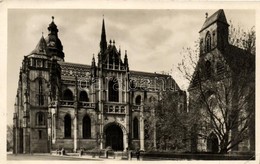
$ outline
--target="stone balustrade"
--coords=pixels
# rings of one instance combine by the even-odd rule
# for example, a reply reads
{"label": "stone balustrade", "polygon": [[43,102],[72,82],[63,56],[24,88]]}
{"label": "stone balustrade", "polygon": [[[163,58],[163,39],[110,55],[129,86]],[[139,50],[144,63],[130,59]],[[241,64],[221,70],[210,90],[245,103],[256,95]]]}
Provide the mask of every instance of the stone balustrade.
{"label": "stone balustrade", "polygon": [[118,114],[126,114],[126,104],[114,103],[105,103],[104,107],[104,111],[105,113]]}

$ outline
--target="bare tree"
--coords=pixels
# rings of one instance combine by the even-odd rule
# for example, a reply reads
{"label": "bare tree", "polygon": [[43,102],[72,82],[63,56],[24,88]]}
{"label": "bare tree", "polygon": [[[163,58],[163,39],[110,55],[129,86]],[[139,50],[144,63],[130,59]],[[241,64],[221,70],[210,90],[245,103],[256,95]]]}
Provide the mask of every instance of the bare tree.
{"label": "bare tree", "polygon": [[[182,62],[178,66],[178,68],[185,77],[190,82],[189,92],[190,90],[189,109],[191,114],[189,120],[194,121],[192,125],[193,125],[190,131],[194,137],[194,141],[200,138],[207,139],[210,131],[213,131],[216,135],[219,141],[218,146],[220,148],[219,153],[226,153],[232,149],[237,149],[238,144],[248,139],[249,135],[254,135],[254,127],[255,123],[254,118],[255,110],[254,112],[255,104],[254,106],[255,92],[255,63],[254,59],[255,47],[255,32],[253,27],[250,32],[245,32],[239,28],[234,28],[231,24],[230,36],[229,41],[248,52],[239,60],[232,64],[237,65],[237,70],[232,70],[231,65],[227,63],[220,57],[214,60],[221,61],[213,65],[215,71],[208,69],[204,69],[200,67],[202,61],[199,58],[199,47],[196,41],[195,48],[185,48],[182,53],[185,57]],[[254,55],[247,55],[250,53]]]}

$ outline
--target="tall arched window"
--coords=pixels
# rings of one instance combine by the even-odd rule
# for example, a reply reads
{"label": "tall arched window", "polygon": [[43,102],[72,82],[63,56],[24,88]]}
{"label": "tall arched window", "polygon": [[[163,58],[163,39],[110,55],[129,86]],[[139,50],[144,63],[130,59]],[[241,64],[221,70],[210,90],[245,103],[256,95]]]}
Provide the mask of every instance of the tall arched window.
{"label": "tall arched window", "polygon": [[137,105],[141,105],[141,97],[142,96],[138,95],[135,100],[135,104]]}
{"label": "tall arched window", "polygon": [[149,128],[150,128],[149,124],[147,120],[144,120],[144,139],[149,139],[150,135],[149,134]]}
{"label": "tall arched window", "polygon": [[133,139],[138,139],[139,137],[139,122],[137,118],[135,117],[133,121]]}
{"label": "tall arched window", "polygon": [[41,77],[38,81],[38,105],[40,106],[44,105],[44,101],[43,90],[42,81]]}
{"label": "tall arched window", "polygon": [[79,101],[89,101],[87,92],[85,91],[81,91],[79,97]]}
{"label": "tall arched window", "polygon": [[85,115],[83,119],[83,127],[82,125],[83,138],[91,138],[91,120],[88,115]]}
{"label": "tall arched window", "polygon": [[63,92],[63,100],[68,100],[73,101],[73,94],[71,90],[67,89]]}
{"label": "tall arched window", "polygon": [[109,101],[116,102],[120,101],[119,100],[119,91],[118,91],[119,89],[118,82],[116,78],[112,78],[114,79],[109,80]]}
{"label": "tall arched window", "polygon": [[209,32],[207,32],[205,40],[206,42],[205,41],[206,44],[206,48],[205,46],[206,52],[209,52],[211,49],[211,36]]}
{"label": "tall arched window", "polygon": [[69,114],[65,114],[67,115],[64,117],[64,137],[67,138],[71,138],[71,118]]}
{"label": "tall arched window", "polygon": [[40,112],[36,113],[36,125],[45,125],[45,117],[43,112]]}

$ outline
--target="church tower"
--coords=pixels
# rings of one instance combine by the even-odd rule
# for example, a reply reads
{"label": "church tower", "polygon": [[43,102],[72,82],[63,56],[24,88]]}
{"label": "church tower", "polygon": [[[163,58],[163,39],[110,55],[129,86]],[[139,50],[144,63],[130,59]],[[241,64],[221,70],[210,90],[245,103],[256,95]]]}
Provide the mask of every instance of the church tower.
{"label": "church tower", "polygon": [[207,53],[216,48],[223,51],[228,44],[228,33],[229,35],[228,29],[229,25],[227,22],[224,11],[225,10],[221,9],[219,10],[209,17],[208,18],[208,13],[206,13],[206,20],[203,25],[200,31],[199,30],[200,36],[200,55]]}
{"label": "church tower", "polygon": [[59,91],[60,75],[60,69],[58,61],[64,61],[64,55],[61,42],[58,37],[58,29],[54,22],[54,17],[52,17],[52,21],[48,28],[49,32],[48,36],[44,39],[43,33],[35,49],[30,54],[24,57],[21,69],[20,70],[19,83],[17,93],[15,106],[16,110],[14,114],[14,123],[15,127],[14,130],[15,136],[14,145],[14,153],[26,153],[49,152],[49,144],[48,131],[47,129],[49,110],[48,106],[51,101],[57,100]]}
{"label": "church tower", "polygon": [[52,15],[52,22],[49,24],[48,31],[49,32],[47,37],[45,38],[47,46],[48,54],[53,58],[59,61],[64,61],[64,57],[63,48],[62,44],[58,36],[58,31],[56,24],[54,22],[54,18]]}
{"label": "church tower", "polygon": [[[100,52],[98,53],[97,72],[98,85],[99,87],[97,94],[98,99],[98,108],[99,108],[101,124],[99,133],[101,137],[100,149],[110,146],[119,150],[125,150],[128,146],[128,139],[127,141],[129,130],[129,104],[127,103],[129,100],[128,84],[129,80],[129,69],[128,64],[127,53],[125,52],[124,62],[121,58],[121,49],[116,47],[115,40],[110,40],[108,46],[107,44],[105,26],[105,22],[103,18],[102,25],[100,45]],[[112,145],[110,135],[113,130],[118,130],[117,132],[123,136],[118,138],[119,142],[118,141],[116,145]],[[92,63],[92,68],[96,67],[95,66],[94,59]],[[94,75],[94,69],[92,69]],[[111,130],[105,130],[109,128]]]}

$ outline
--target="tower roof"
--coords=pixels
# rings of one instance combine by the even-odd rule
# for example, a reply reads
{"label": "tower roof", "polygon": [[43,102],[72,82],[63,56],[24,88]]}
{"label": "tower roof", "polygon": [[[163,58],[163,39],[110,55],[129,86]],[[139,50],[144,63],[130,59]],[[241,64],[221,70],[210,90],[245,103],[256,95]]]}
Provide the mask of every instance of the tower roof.
{"label": "tower roof", "polygon": [[207,18],[206,19],[206,20],[203,25],[200,31],[199,32],[203,31],[205,29],[212,24],[218,21],[219,22],[223,23],[229,26],[227,22],[225,14],[223,9],[219,9],[221,10],[216,11],[214,14]]}
{"label": "tower roof", "polygon": [[40,40],[33,51],[32,50],[31,54],[46,54],[46,49],[47,45],[45,40],[43,36],[42,36]]}
{"label": "tower roof", "polygon": [[106,35],[105,28],[105,22],[103,17],[102,26],[101,36],[100,45],[100,49],[101,53],[104,53],[106,51],[107,47]]}

